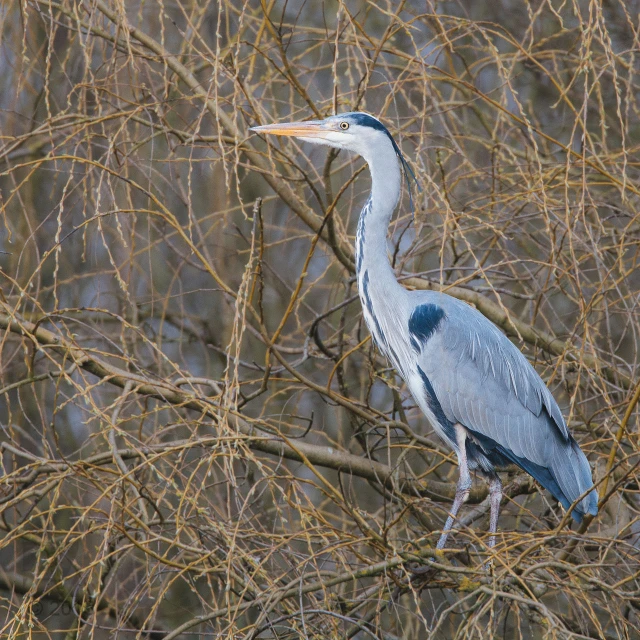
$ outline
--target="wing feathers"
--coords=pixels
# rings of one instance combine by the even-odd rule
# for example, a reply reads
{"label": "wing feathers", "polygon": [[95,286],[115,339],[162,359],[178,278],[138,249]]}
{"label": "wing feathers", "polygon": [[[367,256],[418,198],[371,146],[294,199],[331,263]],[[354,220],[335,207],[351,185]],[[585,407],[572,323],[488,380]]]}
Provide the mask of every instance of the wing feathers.
{"label": "wing feathers", "polygon": [[[451,423],[459,423],[466,427],[485,451],[492,452],[496,464],[509,459],[532,475],[566,507],[592,486],[591,471],[585,456],[569,433],[560,409],[541,378],[518,349],[490,322],[474,309],[456,299],[433,293],[431,299],[445,310],[426,342],[422,342],[418,358],[419,367],[426,372],[444,414]],[[584,498],[574,511],[577,520],[585,513],[595,513],[597,509],[597,496],[595,489]]]}

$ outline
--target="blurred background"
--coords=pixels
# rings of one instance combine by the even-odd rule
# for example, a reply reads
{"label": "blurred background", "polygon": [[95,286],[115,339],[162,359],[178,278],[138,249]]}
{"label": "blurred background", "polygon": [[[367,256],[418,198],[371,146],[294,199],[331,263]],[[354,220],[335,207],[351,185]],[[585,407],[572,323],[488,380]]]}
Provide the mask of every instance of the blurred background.
{"label": "blurred background", "polygon": [[[282,0],[216,1],[25,0],[0,6],[0,635],[4,638],[381,638],[640,638],[638,384],[640,209],[640,3],[636,0],[499,0],[492,2]],[[441,289],[474,305],[508,334],[548,384],[592,465],[602,502],[599,517],[580,530],[527,475],[509,468],[492,571],[485,571],[488,507],[486,484],[477,477],[446,556],[430,560],[458,479],[454,457],[435,435],[395,373],[371,344],[357,297],[352,246],[359,212],[368,195],[369,179],[363,160],[291,140],[265,140],[247,131],[251,125],[313,118],[354,110],[368,111],[388,126],[418,178],[412,213],[407,190],[391,226],[389,254],[399,278],[410,288]]]}

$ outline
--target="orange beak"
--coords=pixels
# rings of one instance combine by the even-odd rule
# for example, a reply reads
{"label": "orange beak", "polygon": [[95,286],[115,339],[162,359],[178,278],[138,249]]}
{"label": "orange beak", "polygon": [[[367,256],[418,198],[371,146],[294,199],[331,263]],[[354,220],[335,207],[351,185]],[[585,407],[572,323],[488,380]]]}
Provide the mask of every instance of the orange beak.
{"label": "orange beak", "polygon": [[300,122],[276,124],[251,127],[250,131],[258,133],[270,134],[275,135],[311,138],[316,137],[321,138],[331,131],[323,121],[306,121]]}

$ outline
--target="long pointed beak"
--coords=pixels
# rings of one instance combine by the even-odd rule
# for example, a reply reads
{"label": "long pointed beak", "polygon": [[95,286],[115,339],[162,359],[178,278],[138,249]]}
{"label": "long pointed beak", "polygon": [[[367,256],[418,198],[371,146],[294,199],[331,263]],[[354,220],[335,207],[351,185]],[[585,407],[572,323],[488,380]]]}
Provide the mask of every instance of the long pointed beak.
{"label": "long pointed beak", "polygon": [[323,137],[330,131],[324,122],[320,121],[306,121],[299,122],[265,125],[261,126],[251,127],[250,131],[260,133],[284,136],[290,136],[310,138],[317,137]]}

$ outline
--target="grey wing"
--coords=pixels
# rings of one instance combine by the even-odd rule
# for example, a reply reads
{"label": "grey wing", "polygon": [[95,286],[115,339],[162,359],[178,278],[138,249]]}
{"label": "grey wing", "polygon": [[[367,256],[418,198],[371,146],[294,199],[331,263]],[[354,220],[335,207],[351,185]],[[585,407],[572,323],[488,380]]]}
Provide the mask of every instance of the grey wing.
{"label": "grey wing", "polygon": [[[418,365],[431,384],[437,402],[448,420],[466,427],[494,464],[506,459],[519,465],[547,488],[566,507],[592,485],[591,470],[584,455],[570,434],[558,405],[539,375],[522,354],[499,329],[473,308],[460,301],[440,294],[428,299],[441,307],[445,314],[427,340],[419,341]],[[592,491],[576,509],[578,520],[584,512],[594,512],[598,497]]]}

